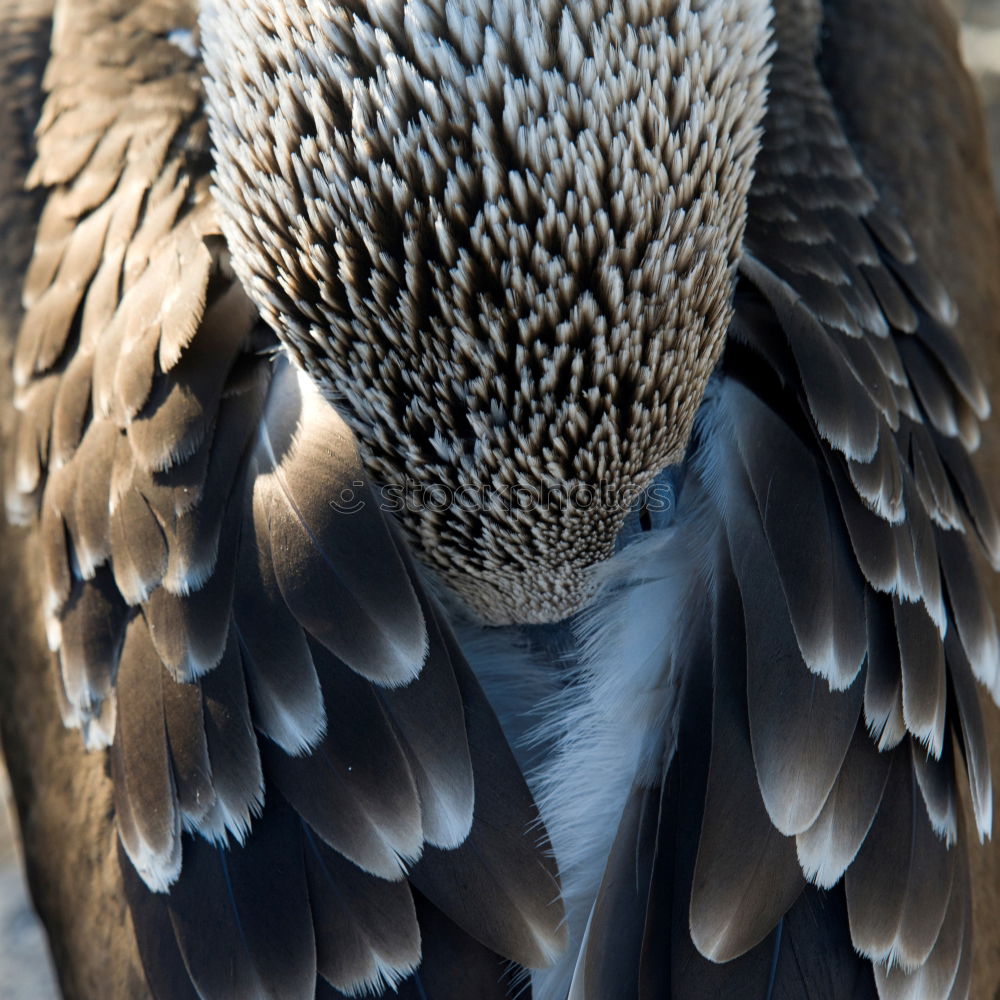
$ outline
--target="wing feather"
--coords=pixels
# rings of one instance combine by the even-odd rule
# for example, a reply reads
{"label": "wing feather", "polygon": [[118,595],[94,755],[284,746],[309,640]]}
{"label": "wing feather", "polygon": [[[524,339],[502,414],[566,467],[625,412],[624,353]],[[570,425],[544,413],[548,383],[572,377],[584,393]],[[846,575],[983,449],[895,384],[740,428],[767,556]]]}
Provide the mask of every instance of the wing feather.
{"label": "wing feather", "polygon": [[119,710],[118,724],[112,749],[116,811],[128,820],[119,826],[125,850],[135,868],[152,887],[162,891],[177,878],[181,867],[181,818],[168,748],[161,677],[162,669],[142,616],[133,616],[127,626],[116,687]]}
{"label": "wing feather", "polygon": [[[685,828],[687,816],[660,823],[651,874],[636,822],[624,823],[607,873],[630,871],[638,884],[613,876],[603,900],[608,907],[618,880],[625,886],[616,919],[601,911],[600,937],[617,942],[612,956],[601,956],[592,919],[575,984],[583,997],[606,968],[618,969],[632,996],[635,936],[669,926],[672,958],[659,962],[645,945],[639,956],[639,995],[766,997],[797,996],[966,997],[971,983],[968,863],[957,794],[962,747],[980,836],[990,823],[989,761],[975,678],[994,691],[997,679],[996,623],[969,547],[978,540],[996,566],[1000,544],[996,515],[970,461],[988,405],[982,385],[954,338],[958,312],[873,174],[868,176],[825,79],[828,23],[846,24],[841,8],[858,3],[776,2],[775,39],[763,149],[758,157],[730,340],[697,424],[672,531],[699,551],[723,538],[727,557],[717,566],[691,568],[691,583],[715,609],[711,745],[707,779],[692,762],[708,740],[697,694],[705,667],[683,635],[676,640],[686,687],[678,740],[663,783],[666,808],[701,815],[700,835]],[[810,933],[846,946],[827,966],[811,964]],[[646,884],[645,927],[638,932],[628,907],[638,907]],[[691,786],[706,789],[702,808]]]}
{"label": "wing feather", "polygon": [[660,789],[635,787],[626,804],[595,902],[592,908],[582,942],[567,1000],[589,1000],[613,995],[621,1000],[630,1000],[639,996],[642,965],[641,959],[648,895],[657,845]]}
{"label": "wing feather", "polygon": [[252,509],[244,517],[237,567],[237,582],[233,605],[233,618],[247,671],[248,687],[253,705],[255,723],[263,733],[290,754],[300,754],[315,746],[323,734],[326,722],[323,698],[312,655],[305,634],[282,600],[275,577],[267,513]]}
{"label": "wing feather", "polygon": [[904,969],[913,970],[926,962],[941,930],[950,895],[955,855],[935,833],[920,796],[908,746],[893,751],[893,761],[878,815],[854,863],[848,870],[845,882],[852,937],[858,950],[877,961],[900,964]]}
{"label": "wing feather", "polygon": [[949,678],[953,687],[960,722],[959,735],[965,756],[971,798],[980,839],[988,835],[992,827],[993,801],[990,758],[983,715],[971,667],[960,642],[952,630],[946,638],[946,648],[949,665]]}
{"label": "wing feather", "polygon": [[[197,66],[165,37],[193,11],[174,2],[143,2],[113,18],[99,3],[63,4],[32,181],[51,187],[25,289],[27,311],[15,358],[22,418],[7,496],[12,515],[25,519],[40,507],[51,643],[59,652],[68,718],[110,740],[121,843],[145,881],[131,891],[136,924],[174,931],[177,948],[145,946],[152,981],[184,984],[180,964],[202,997],[306,996],[390,985],[416,965],[419,924],[423,965],[400,985],[402,997],[502,996],[498,954],[532,965],[549,961],[564,941],[555,869],[520,771],[438,608],[377,508],[351,442],[333,410],[286,365],[265,356],[274,344],[233,278],[208,191]],[[747,969],[771,996],[795,996],[798,983],[866,992],[870,975],[845,948],[826,968],[800,963],[823,928],[844,927],[843,901],[805,884],[843,879],[853,943],[873,957],[882,995],[966,996],[971,973],[968,874],[954,792],[953,735],[963,748],[980,833],[990,826],[989,762],[974,678],[997,688],[997,629],[966,547],[975,534],[1000,565],[1000,526],[968,457],[988,406],[982,385],[953,341],[954,305],[856,156],[817,65],[827,4],[778,2],[771,95],[737,297],[740,314],[689,463],[692,494],[717,505],[707,538],[726,543],[725,563],[696,577],[713,609],[711,757],[699,837],[657,817],[656,840],[618,844],[614,872],[639,859],[639,882],[684,897],[667,905],[646,892],[646,919],[617,922],[611,881],[596,927],[623,945],[606,967],[638,961],[637,992],[655,996],[658,968],[646,935],[670,922],[678,982],[717,983],[700,954],[736,961],[718,975],[735,988]],[[350,515],[329,502],[357,477],[365,507]],[[664,866],[670,836],[689,854],[693,877]],[[312,898],[332,879],[346,895]],[[720,452],[739,476],[720,481]],[[395,881],[352,867],[351,856]]]}
{"label": "wing feather", "polygon": [[957,872],[952,882],[948,905],[935,946],[927,961],[916,970],[908,971],[898,963],[890,967],[883,963],[875,963],[875,975],[880,997],[884,1000],[921,1000],[925,997],[945,997],[956,1000],[968,996],[968,982],[962,983],[962,965],[968,963],[967,956],[969,935],[968,872]]}
{"label": "wing feather", "polygon": [[311,753],[291,755],[284,750],[265,748],[265,762],[269,775],[295,809],[327,843],[364,870],[385,879],[400,879],[421,853],[423,842],[420,803],[413,775],[401,744],[372,687],[314,642],[311,651],[321,682],[326,718],[325,734]]}
{"label": "wing feather", "polygon": [[879,807],[889,774],[891,755],[878,750],[863,727],[859,724],[835,784],[815,822],[795,838],[799,862],[806,877],[819,886],[829,889],[838,883],[855,858],[870,829]]}
{"label": "wing feather", "polygon": [[937,532],[937,538],[942,568],[954,623],[976,678],[988,688],[996,699],[1000,694],[1000,652],[995,615],[963,539],[956,532]]}
{"label": "wing feather", "polygon": [[139,952],[151,994],[157,1000],[200,1000],[177,944],[168,910],[161,894],[152,894],[132,867],[119,841],[118,850],[123,882],[123,890],[131,912]]}
{"label": "wing feather", "polygon": [[928,814],[936,833],[951,847],[957,842],[958,816],[955,764],[951,743],[945,743],[943,752],[938,759],[926,753],[919,746],[912,746],[914,773]]}
{"label": "wing feather", "polygon": [[922,606],[894,599],[893,604],[901,669],[903,716],[907,730],[923,741],[935,757],[939,757],[943,749],[946,693],[946,667],[941,639],[933,623]]}
{"label": "wing feather", "polygon": [[201,688],[195,683],[178,683],[164,668],[161,683],[164,717],[173,781],[183,822],[186,828],[197,828],[215,805],[215,794],[205,728]]}
{"label": "wing feather", "polygon": [[932,433],[934,442],[968,518],[975,530],[993,568],[1000,569],[1000,525],[993,505],[972,465],[970,458],[959,442]]}
{"label": "wing feather", "polygon": [[[744,608],[738,592],[731,585],[722,589],[715,612],[714,683],[711,760],[690,905],[691,937],[700,952],[716,963],[737,957],[764,940],[806,885],[796,858],[794,840],[781,834],[771,822],[756,776],[747,712],[743,665],[745,653]],[[731,836],[735,829],[741,830],[738,841]]]}
{"label": "wing feather", "polygon": [[895,625],[894,605],[892,599],[869,590],[867,596],[868,653],[865,695],[865,718],[869,731],[878,744],[879,749],[884,751],[897,746],[907,733],[903,711],[900,653]]}
{"label": "wing feather", "polygon": [[111,696],[115,665],[119,659],[126,631],[129,610],[107,569],[103,567],[89,580],[75,582],[67,604],[62,613],[60,627],[60,658],[62,683],[69,702],[82,714],[81,722]]}
{"label": "wing feather", "polygon": [[355,994],[363,990],[375,992],[396,986],[421,963],[421,939],[411,890],[407,882],[380,879],[357,868],[304,827],[306,866],[316,937],[318,969],[324,980],[344,993]]}
{"label": "wing feather", "polygon": [[192,680],[209,672],[220,662],[228,640],[236,576],[236,558],[239,524],[234,518],[228,518],[224,528],[225,534],[221,540],[216,569],[201,588],[185,594],[175,594],[164,586],[156,587],[143,604],[143,612],[149,625],[151,637],[163,664],[177,681]]}
{"label": "wing feather", "polygon": [[[477,783],[472,829],[463,844],[451,853],[428,847],[411,875],[411,882],[436,909],[489,949],[530,968],[550,964],[566,945],[567,935],[555,861],[530,792],[508,745],[498,738],[501,729],[484,694],[447,626],[441,626],[453,663],[467,723],[470,756]],[[487,783],[478,780],[486,772],[503,779]]]}
{"label": "wing feather", "polygon": [[316,973],[316,955],[299,821],[285,805],[271,803],[245,844],[223,849],[196,837],[187,839],[181,875],[166,901],[178,947],[198,996],[231,1000],[258,997],[293,1000],[314,996]]}
{"label": "wing feather", "polygon": [[231,626],[220,662],[200,680],[206,745],[211,769],[214,805],[200,825],[202,832],[210,841],[224,840],[227,830],[242,843],[250,829],[254,818],[260,814],[264,804],[265,788],[259,749],[251,718],[248,696],[236,630]]}
{"label": "wing feather", "polygon": [[[255,518],[268,520],[274,545],[283,555],[275,564],[276,581],[292,616],[338,658],[382,686],[397,686],[411,681],[421,668],[427,651],[427,630],[411,581],[391,540],[375,497],[366,487],[364,474],[347,427],[304,376],[285,366],[275,373],[258,447],[254,451],[258,477],[254,486]],[[338,509],[337,485],[348,499],[348,505]],[[295,431],[308,425],[309,434]]]}
{"label": "wing feather", "polygon": [[[406,751],[420,797],[423,831],[428,843],[437,848],[456,848],[466,839],[474,821],[475,785],[461,692],[455,673],[455,666],[438,615],[427,596],[419,595],[428,631],[428,653],[424,666],[416,680],[406,686],[380,691],[382,704]],[[399,553],[408,562],[405,551],[401,548]]]}
{"label": "wing feather", "polygon": [[[175,29],[193,29],[197,11],[187,0],[144,0],[125,9],[99,0],[60,0],[32,183],[49,188],[23,296],[27,307],[16,353],[18,429],[7,463],[6,499],[12,518],[40,520],[49,640],[60,659],[60,693],[67,721],[82,728],[88,745],[110,744],[115,807],[130,905],[150,986],[159,996],[311,997],[326,990],[316,962],[347,992],[398,985],[407,996],[419,996],[418,966],[440,997],[470,985],[502,997],[504,965],[511,957],[546,962],[562,943],[558,882],[533,802],[498,724],[362,470],[353,438],[330,404],[275,351],[276,342],[234,276],[210,191],[210,159],[198,61],[170,41]],[[415,909],[408,877],[416,857],[437,853],[415,876],[449,913],[422,899]],[[340,510],[334,501],[349,487],[367,501],[360,511]],[[448,985],[454,963],[464,958],[470,970]],[[478,909],[500,899],[491,924]],[[349,858],[395,881],[360,871]]]}
{"label": "wing feather", "polygon": [[59,383],[58,394],[53,407],[51,445],[52,450],[51,463],[54,469],[67,463],[80,445],[87,422],[91,401],[90,397],[93,360],[92,352],[80,351],[70,361]]}
{"label": "wing feather", "polygon": [[[737,443],[787,605],[796,643],[809,668],[838,690],[852,686],[865,654],[863,581],[840,533],[835,530],[817,532],[816,527],[835,519],[816,460],[791,429],[751,393],[734,386],[730,398],[737,411],[732,420],[737,436]],[[739,522],[739,543],[759,532],[754,522],[739,517],[739,501],[733,499],[729,520]],[[767,562],[767,552],[760,547],[748,562]]]}

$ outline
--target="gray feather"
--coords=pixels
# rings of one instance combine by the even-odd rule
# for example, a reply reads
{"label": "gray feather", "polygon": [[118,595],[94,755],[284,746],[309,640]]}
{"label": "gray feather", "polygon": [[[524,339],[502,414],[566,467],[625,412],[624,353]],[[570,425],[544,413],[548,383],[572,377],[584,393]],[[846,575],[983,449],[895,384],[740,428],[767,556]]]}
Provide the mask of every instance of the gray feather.
{"label": "gray feather", "polygon": [[865,683],[864,713],[869,731],[882,751],[898,745],[906,733],[903,711],[899,648],[895,624],[894,606],[892,599],[868,589],[866,603],[866,615],[869,647]]}
{"label": "gray feather", "polygon": [[988,836],[992,828],[993,800],[990,757],[985,724],[972,669],[961,643],[954,631],[950,630],[945,640],[945,646],[950,678],[960,721],[960,733],[965,760],[972,804],[980,840]]}
{"label": "gray feather", "polygon": [[250,828],[252,818],[260,814],[264,803],[264,784],[257,738],[252,725],[245,681],[236,634],[231,628],[223,657],[217,666],[200,680],[205,739],[210,763],[215,802],[211,813],[203,820],[201,828],[204,835],[221,840],[227,830],[243,841]]}
{"label": "gray feather", "polygon": [[215,569],[204,585],[184,595],[177,595],[160,586],[153,591],[143,606],[153,642],[164,664],[178,681],[187,681],[202,675],[213,668],[223,655],[229,632],[236,572],[237,541],[239,532],[238,504],[235,509],[228,512]]}
{"label": "gray feather", "polygon": [[117,681],[118,723],[112,755],[116,810],[119,815],[119,830],[125,850],[140,876],[155,891],[162,891],[177,879],[181,865],[180,813],[168,750],[161,682],[161,666],[141,616],[134,616],[128,624]]}
{"label": "gray feather", "polygon": [[979,419],[984,420],[989,416],[990,406],[985,387],[979,375],[974,371],[956,338],[950,335],[950,331],[925,316],[921,320],[917,334],[922,345],[947,374],[952,384],[957,388]]}
{"label": "gray feather", "polygon": [[898,283],[883,266],[864,266],[862,270],[878,300],[880,307],[894,329],[911,334],[918,328],[918,317],[913,307]]}
{"label": "gray feather", "polygon": [[110,694],[115,681],[125,631],[128,609],[107,569],[100,569],[90,581],[76,581],[60,617],[61,629],[60,663],[63,688],[70,703],[83,713],[84,718]]}
{"label": "gray feather", "polygon": [[[259,477],[254,490],[255,518],[269,526],[276,581],[293,616],[315,637],[344,662],[377,683],[395,687],[415,678],[426,656],[427,639],[424,621],[408,574],[399,557],[373,493],[367,487],[353,437],[334,409],[288,364],[277,365],[255,454]],[[339,506],[345,496],[351,497],[345,506]]]}
{"label": "gray feather", "polygon": [[450,635],[446,633],[466,716],[470,753],[477,786],[473,825],[467,840],[453,852],[429,847],[409,877],[413,885],[447,917],[493,951],[531,968],[550,964],[567,944],[567,930],[555,862],[531,795],[489,703]]}
{"label": "gray feather", "polygon": [[907,729],[923,743],[936,758],[943,750],[946,700],[947,696],[944,651],[939,633],[922,605],[903,602],[893,597],[893,604],[901,670],[903,715]]}
{"label": "gray feather", "polygon": [[958,834],[958,819],[955,763],[951,742],[946,740],[941,756],[937,758],[924,752],[922,747],[912,746],[914,771],[927,812],[936,833],[952,848],[956,843]]}
{"label": "gray feather", "polygon": [[933,441],[950,476],[965,510],[994,569],[1000,569],[1000,525],[991,499],[987,494],[964,447],[956,441],[938,434],[932,434]]}
{"label": "gray feather", "polygon": [[405,754],[372,685],[331,656],[322,646],[314,642],[311,650],[321,679],[326,717],[325,733],[310,753],[293,756],[268,744],[263,748],[266,771],[286,799],[327,843],[366,871],[385,879],[399,879],[420,855],[423,843],[420,803],[413,775]]}
{"label": "gray feather", "polygon": [[160,679],[168,747],[178,805],[186,827],[197,827],[216,803],[204,724],[201,688],[195,684],[179,683],[164,669]]}
{"label": "gray feather", "polygon": [[[815,459],[787,425],[750,392],[734,384],[726,397],[733,401],[733,422],[739,448],[773,560],[779,575],[787,609],[806,666],[838,689],[849,687],[857,676],[865,653],[863,583],[844,538],[835,503],[831,505]],[[816,532],[816,525],[828,524],[827,531]]]}
{"label": "gray feather", "polygon": [[780,834],[772,823],[758,787],[747,720],[743,665],[745,653],[743,610],[738,596],[725,590],[715,610],[714,683],[711,760],[690,905],[690,934],[699,952],[714,962],[723,962],[743,954],[765,938],[798,897],[805,883],[797,860],[794,841]]}
{"label": "gray feather", "polygon": [[827,454],[827,466],[834,484],[854,555],[865,578],[874,589],[883,593],[897,590],[911,599],[919,599],[921,595],[920,581],[910,542],[910,532],[906,526],[889,524],[861,502],[856,490],[850,482],[842,460],[838,455]]}
{"label": "gray feather", "polygon": [[141,412],[127,424],[128,438],[139,466],[146,469],[164,469],[178,459],[192,454],[207,434],[217,411],[226,377],[238,351],[245,345],[250,325],[242,316],[240,324],[228,322],[228,315],[216,316],[211,322],[207,313],[198,335],[172,370],[170,380],[161,378],[153,384],[149,399]]}
{"label": "gray feather", "polygon": [[889,968],[885,963],[874,963],[875,975],[881,997],[885,1000],[924,1000],[928,997],[942,997],[951,1000],[966,1000],[968,993],[968,967],[972,932],[968,861],[965,853],[959,850],[955,862],[956,866],[951,885],[947,908],[934,946],[926,962],[915,970],[908,971],[896,963]]}
{"label": "gray feather", "polygon": [[872,461],[868,463],[848,461],[847,466],[851,481],[860,496],[876,514],[888,521],[896,524],[905,517],[905,508],[899,455],[891,437],[885,436],[880,439],[880,444]]}
{"label": "gray feather", "polygon": [[979,581],[979,575],[970,556],[963,536],[956,532],[937,531],[937,544],[941,567],[956,628],[975,676],[996,696],[1000,691],[1000,641],[998,637],[996,619],[986,591]]}
{"label": "gray feather", "polygon": [[104,474],[99,476],[79,475],[79,471],[92,469],[109,470],[112,465],[121,433],[110,420],[96,419],[88,427],[72,463],[78,471],[73,499],[74,548],[84,577],[91,573],[111,555],[110,524],[110,475]]}
{"label": "gray feather", "polygon": [[429,638],[427,659],[418,677],[407,686],[381,690],[380,699],[405,749],[420,796],[423,834],[428,843],[440,848],[456,848],[463,842],[471,829],[475,797],[473,776],[462,701],[450,652],[441,632],[447,627],[442,613],[434,608],[429,597],[420,592],[421,607]]}
{"label": "gray feather", "polygon": [[657,847],[660,803],[660,788],[646,789],[637,787],[633,789],[626,803],[582,942],[567,1000],[599,1000],[612,996],[622,1000],[638,997],[641,953],[652,870]]}
{"label": "gray feather", "polygon": [[793,288],[750,255],[744,255],[740,269],[759,289],[774,309],[792,348],[812,414],[819,432],[834,448],[857,461],[870,461],[877,447],[879,414],[866,391],[839,353],[829,342],[829,338],[806,304]]}
{"label": "gray feather", "polygon": [[421,956],[421,941],[411,890],[405,881],[387,881],[362,872],[304,827],[305,860],[316,939],[318,972],[333,986],[346,993],[394,985],[417,967]]}
{"label": "gray feather", "polygon": [[271,1000],[304,1000],[314,995],[316,978],[316,954],[299,821],[286,806],[270,805],[245,844],[222,850],[196,837],[186,839],[184,863],[180,878],[171,891],[168,904],[177,942],[192,981],[203,1000],[242,1000],[259,997]]}
{"label": "gray feather", "polygon": [[233,602],[233,614],[246,672],[255,725],[290,754],[302,753],[317,743],[325,730],[326,722],[321,690],[305,634],[287,609],[275,579],[270,544],[270,525],[255,512],[244,520],[237,566],[237,580]]}
{"label": "gray feather", "polygon": [[910,458],[916,489],[921,502],[937,525],[943,528],[964,530],[964,524],[959,506],[940,455],[929,433],[923,425],[908,421]]}
{"label": "gray feather", "polygon": [[877,812],[888,776],[891,755],[878,750],[863,726],[859,724],[837,780],[816,820],[810,828],[797,835],[796,844],[799,862],[807,877],[823,888],[830,888],[838,882],[854,859],[869,830]]}
{"label": "gray feather", "polygon": [[943,373],[929,356],[917,337],[899,338],[897,345],[903,359],[911,384],[924,411],[933,427],[945,436],[954,437],[959,435],[959,420],[956,407],[957,401],[949,383]]}
{"label": "gray feather", "polygon": [[112,507],[109,529],[112,558],[111,562],[116,583],[128,604],[141,604],[160,582],[167,569],[168,551],[163,529],[145,497],[130,484]]}
{"label": "gray feather", "polygon": [[[809,828],[816,819],[837,776],[852,739],[860,711],[863,692],[859,682],[845,692],[832,691],[826,679],[808,671],[787,616],[787,606],[774,563],[755,513],[745,508],[752,500],[739,498],[734,489],[726,511],[732,562],[742,599],[746,644],[746,685],[749,728],[758,783],[770,818],[780,832],[790,837]],[[726,669],[737,670],[735,663]]]}
{"label": "gray feather", "polygon": [[923,963],[930,954],[944,919],[951,889],[955,855],[934,832],[918,789],[908,746],[893,750],[893,761],[880,808],[870,831],[845,879],[852,938],[859,951],[877,961],[897,961],[909,970]]}

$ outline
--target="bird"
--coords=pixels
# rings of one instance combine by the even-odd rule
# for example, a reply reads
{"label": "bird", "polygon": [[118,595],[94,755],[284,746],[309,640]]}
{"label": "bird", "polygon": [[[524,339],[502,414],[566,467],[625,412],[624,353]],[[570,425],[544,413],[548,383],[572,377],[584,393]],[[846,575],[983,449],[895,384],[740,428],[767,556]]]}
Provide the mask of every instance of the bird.
{"label": "bird", "polygon": [[[1000,700],[1000,650],[987,570],[1000,568],[1000,525],[973,459],[991,405],[978,358],[988,355],[997,262],[973,254],[997,235],[994,202],[963,232],[923,191],[971,204],[949,181],[974,175],[977,112],[941,5],[825,0],[56,0],[29,186],[41,199],[12,359],[11,426],[4,448],[8,533],[28,553],[3,593],[23,655],[6,656],[2,717],[33,882],[69,995],[170,998],[652,1000],[969,997],[982,920],[974,918],[971,872],[993,827],[989,727],[979,692]],[[44,800],[77,795],[72,844],[59,844]],[[35,693],[43,646],[54,669],[52,693]],[[112,917],[78,925],[93,896]],[[880,57],[887,36],[911,42]]]}

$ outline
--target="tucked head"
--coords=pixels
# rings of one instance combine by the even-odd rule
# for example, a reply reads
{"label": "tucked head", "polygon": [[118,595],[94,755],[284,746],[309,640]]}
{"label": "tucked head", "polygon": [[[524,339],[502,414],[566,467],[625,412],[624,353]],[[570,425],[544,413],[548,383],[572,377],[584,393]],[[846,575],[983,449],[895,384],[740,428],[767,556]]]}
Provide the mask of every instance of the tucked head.
{"label": "tucked head", "polygon": [[417,0],[205,0],[202,27],[222,221],[238,274],[294,358],[317,381],[353,427],[372,478],[417,498],[401,519],[418,555],[487,622],[553,622],[579,609],[591,593],[590,567],[610,555],[627,511],[627,498],[680,458],[730,320],[733,282],[765,96],[769,11],[767,0]]}

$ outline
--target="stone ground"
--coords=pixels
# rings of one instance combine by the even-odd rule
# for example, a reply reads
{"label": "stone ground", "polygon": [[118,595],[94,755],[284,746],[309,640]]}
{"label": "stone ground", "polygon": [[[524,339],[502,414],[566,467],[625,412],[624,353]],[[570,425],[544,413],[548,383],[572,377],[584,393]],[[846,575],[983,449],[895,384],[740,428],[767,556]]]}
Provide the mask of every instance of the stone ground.
{"label": "stone ground", "polygon": [[58,994],[43,932],[27,898],[10,811],[10,793],[0,760],[0,1000],[56,1000]]}
{"label": "stone ground", "polygon": [[[8,806],[9,796],[5,777],[0,769],[0,1000],[55,1000],[58,996],[43,933],[28,900],[19,864],[17,847]],[[967,62],[977,78],[990,113],[989,120],[997,186],[1000,192],[1000,0],[949,0],[963,21],[962,38]]]}

